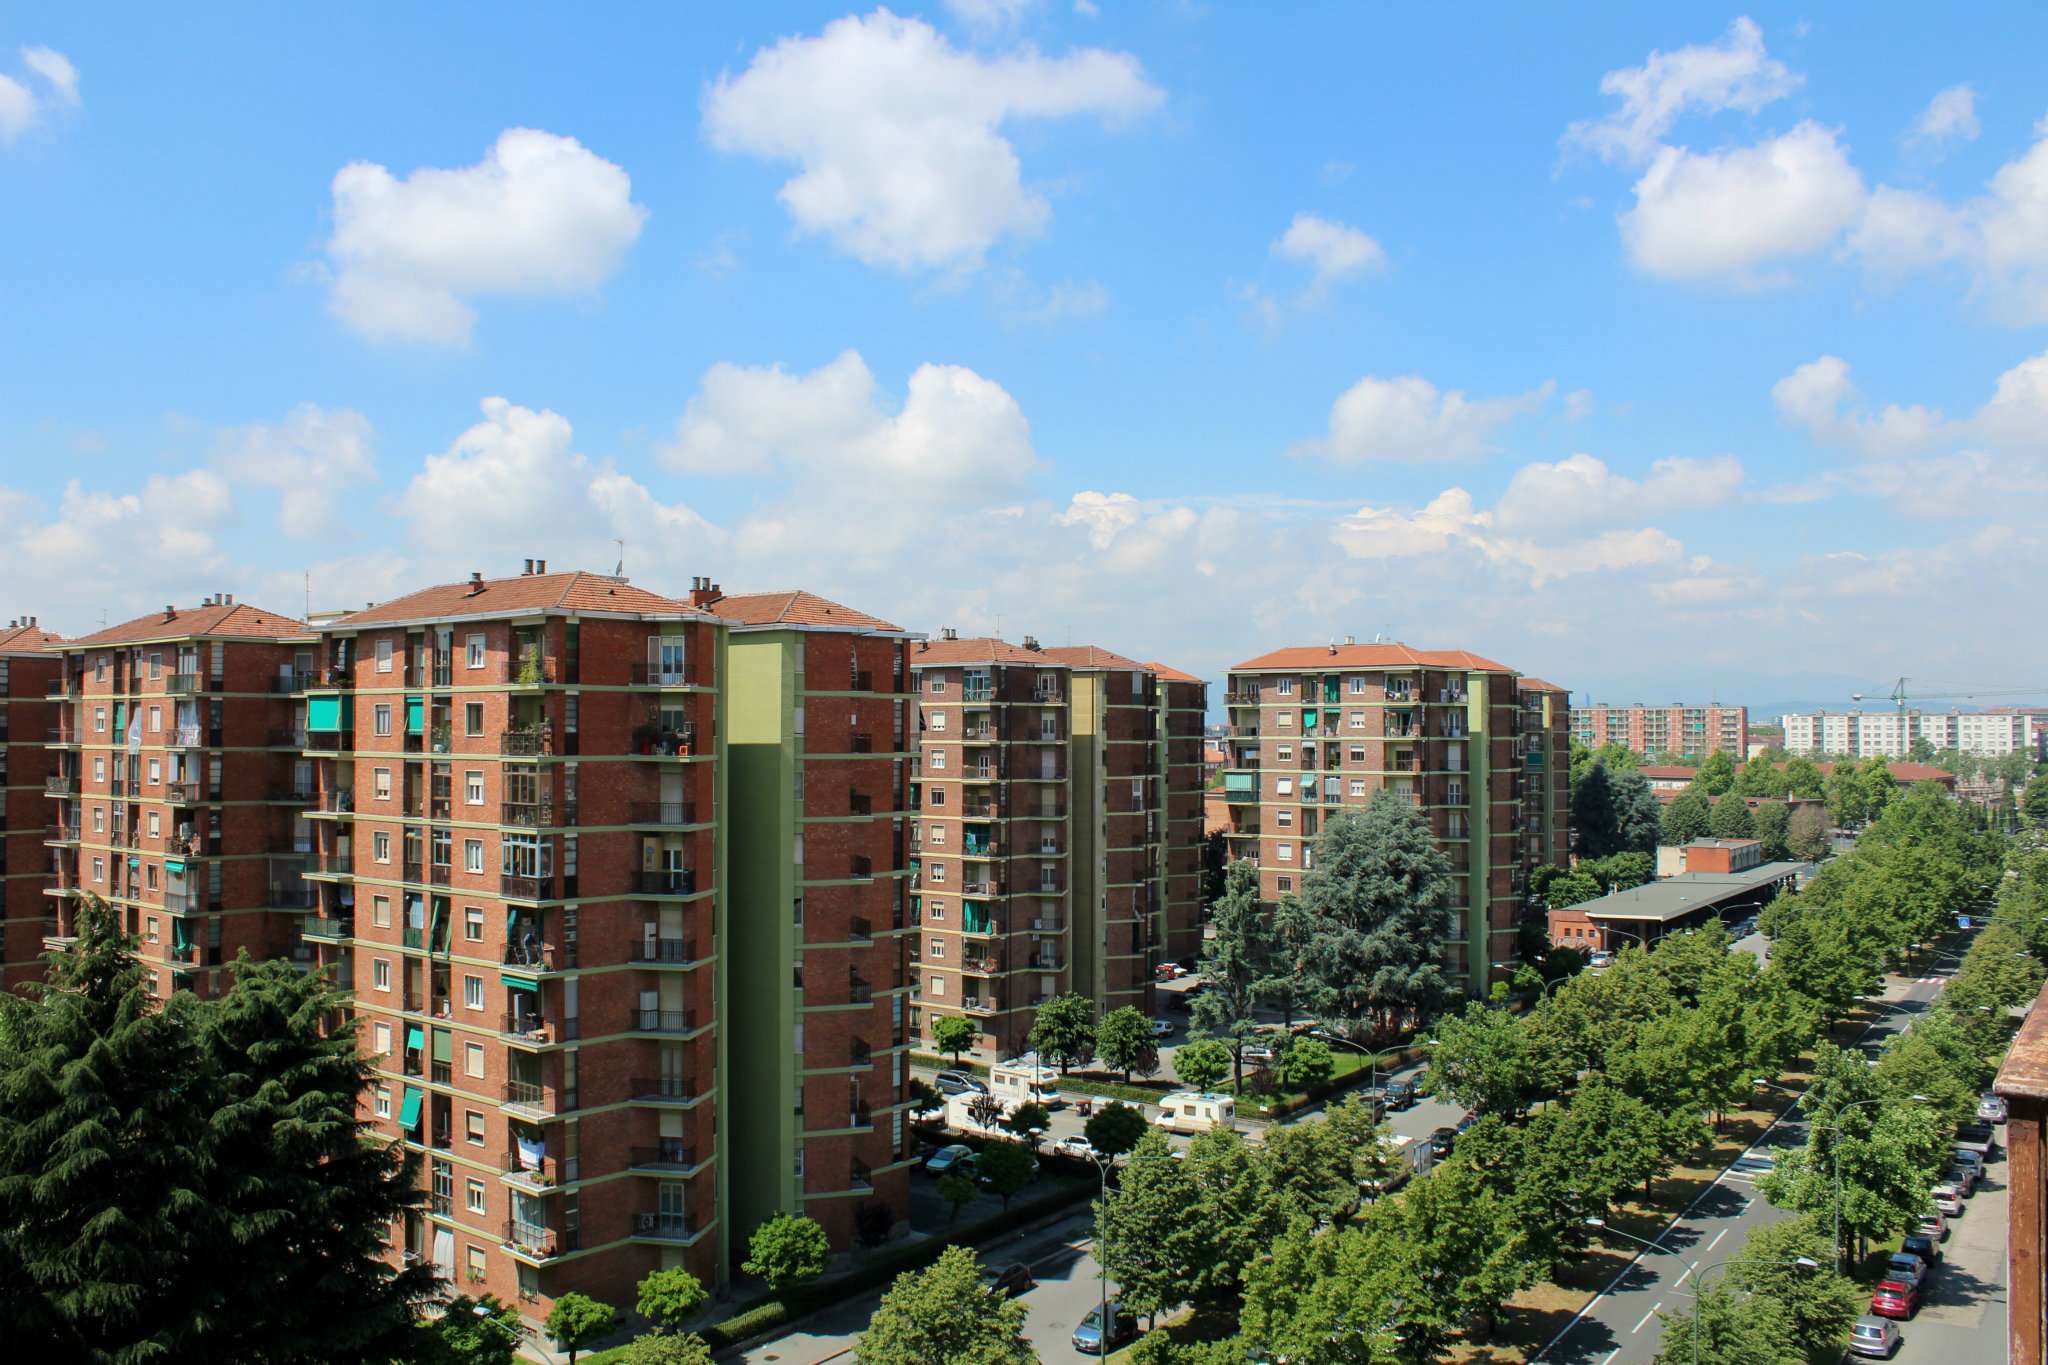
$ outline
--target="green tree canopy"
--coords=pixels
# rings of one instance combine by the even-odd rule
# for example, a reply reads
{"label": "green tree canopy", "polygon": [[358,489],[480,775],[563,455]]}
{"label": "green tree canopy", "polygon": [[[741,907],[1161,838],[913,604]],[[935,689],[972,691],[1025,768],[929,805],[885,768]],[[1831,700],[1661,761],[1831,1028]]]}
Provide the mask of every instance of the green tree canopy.
{"label": "green tree canopy", "polygon": [[1133,1071],[1149,1071],[1157,1067],[1156,1047],[1149,1021],[1135,1006],[1125,1005],[1112,1011],[1101,1019],[1096,1030],[1095,1051],[1097,1059],[1104,1067],[1120,1072],[1128,1085]]}
{"label": "green tree canopy", "polygon": [[1028,1308],[1022,1301],[980,1293],[980,1267],[971,1249],[950,1245],[930,1267],[901,1273],[885,1294],[854,1349],[858,1365],[927,1365],[940,1361],[965,1365],[1036,1365],[1038,1357],[1021,1335]]}
{"label": "green tree canopy", "polygon": [[1230,1073],[1233,1059],[1229,1047],[1214,1038],[1189,1042],[1175,1051],[1173,1061],[1174,1071],[1181,1084],[1193,1090],[1206,1092],[1216,1090]]}
{"label": "green tree canopy", "polygon": [[1796,755],[1787,760],[1784,769],[1787,796],[1820,801],[1826,795],[1826,780],[1816,763],[1806,755]]}
{"label": "green tree canopy", "polygon": [[937,1015],[930,1020],[930,1034],[934,1048],[950,1054],[955,1065],[959,1065],[960,1053],[974,1047],[977,1035],[977,1027],[963,1016]]}
{"label": "green tree canopy", "polygon": [[1274,917],[1259,904],[1257,866],[1248,860],[1238,860],[1230,868],[1223,897],[1215,903],[1211,935],[1205,942],[1200,963],[1204,989],[1193,998],[1190,1014],[1190,1036],[1217,1039],[1229,1049],[1232,1065],[1241,1088],[1243,1047],[1256,1028],[1255,1009],[1262,996],[1272,993],[1284,976],[1286,958]]}
{"label": "green tree canopy", "polygon": [[1664,812],[1661,841],[1666,845],[1681,846],[1708,836],[1710,831],[1711,800],[1696,780],[1678,794]]}
{"label": "green tree canopy", "polygon": [[1328,1082],[1335,1072],[1335,1058],[1328,1044],[1310,1037],[1297,1036],[1287,1044],[1278,1061],[1277,1074],[1281,1084],[1291,1090],[1305,1091]]}
{"label": "green tree canopy", "polygon": [[[1723,1281],[1715,1281],[1679,1306],[1658,1312],[1662,1333],[1654,1365],[1773,1365],[1807,1365],[1808,1358],[1797,1342],[1796,1328],[1782,1307],[1768,1297],[1740,1295]],[[1695,1346],[1695,1323],[1699,1340]]]}
{"label": "green tree canopy", "polygon": [[1149,1126],[1142,1112],[1130,1105],[1119,1102],[1111,1102],[1097,1108],[1084,1123],[1084,1134],[1094,1150],[1113,1156],[1131,1151],[1148,1130]]}
{"label": "green tree canopy", "polygon": [[409,1350],[395,1358],[421,1365],[513,1365],[524,1330],[518,1312],[488,1293],[480,1298],[457,1294],[444,1304],[437,1316],[417,1322]]}
{"label": "green tree canopy", "polygon": [[1429,1061],[1429,1075],[1435,1091],[1476,1114],[1517,1119],[1538,1091],[1538,1076],[1530,1028],[1516,1015],[1471,1001],[1461,1015],[1448,1015],[1439,1021]]}
{"label": "green tree canopy", "polygon": [[1731,792],[1717,799],[1712,808],[1709,825],[1713,837],[1727,839],[1745,839],[1753,836],[1753,818],[1744,798]]}
{"label": "green tree canopy", "polygon": [[1068,992],[1054,997],[1037,1008],[1027,1045],[1043,1060],[1057,1065],[1063,1076],[1073,1064],[1085,1062],[1094,1055],[1096,1015],[1095,1005],[1089,997],[1075,992]]}
{"label": "green tree canopy", "polygon": [[1317,1015],[1341,1023],[1372,1017],[1383,1023],[1430,1014],[1455,990],[1443,970],[1443,946],[1450,932],[1451,867],[1418,808],[1383,789],[1365,807],[1332,815],[1314,841],[1315,864],[1303,877],[1299,902],[1308,924],[1302,959],[1306,991]]}
{"label": "green tree canopy", "polygon": [[[1828,1229],[1813,1215],[1761,1226],[1751,1232],[1739,1256],[1729,1266],[1726,1282],[1732,1287],[1772,1302],[1786,1314],[1795,1340],[1807,1360],[1823,1360],[1838,1352],[1854,1321],[1866,1310],[1868,1295],[1862,1287],[1833,1268]],[[1801,1258],[1816,1263],[1811,1268],[1797,1264]]]}
{"label": "green tree canopy", "polygon": [[786,1214],[774,1215],[756,1227],[749,1241],[749,1256],[741,1267],[744,1272],[765,1279],[777,1293],[815,1278],[824,1271],[830,1254],[829,1240],[820,1224],[807,1216]]}
{"label": "green tree canopy", "polygon": [[697,1277],[680,1267],[655,1270],[642,1279],[637,1286],[636,1311],[654,1324],[658,1332],[676,1332],[702,1309],[709,1299],[708,1291]]}
{"label": "green tree canopy", "polygon": [[1006,1211],[1011,1199],[1031,1181],[1034,1159],[1029,1149],[1016,1142],[1001,1141],[988,1143],[979,1154],[979,1174],[989,1190],[999,1198]]}
{"label": "green tree canopy", "polygon": [[1187,1286],[1197,1274],[1198,1238],[1191,1214],[1197,1196],[1184,1160],[1175,1159],[1173,1145],[1156,1128],[1142,1134],[1122,1172],[1117,1190],[1107,1199],[1095,1203],[1096,1239],[1102,1264],[1117,1282],[1125,1305],[1134,1313],[1150,1315],[1178,1305],[1187,1298]]}
{"label": "green tree canopy", "polygon": [[1751,837],[1757,838],[1762,844],[1761,856],[1766,861],[1780,861],[1792,856],[1789,844],[1790,810],[1783,800],[1764,800],[1751,811],[1752,826]]}
{"label": "green tree canopy", "polygon": [[1715,750],[1702,761],[1693,780],[1710,798],[1718,798],[1730,792],[1735,785],[1737,776],[1732,756],[1726,750]]}
{"label": "green tree canopy", "polygon": [[578,1291],[568,1291],[557,1298],[544,1323],[543,1329],[558,1348],[569,1351],[570,1365],[574,1364],[580,1352],[615,1331],[617,1327],[617,1313],[614,1308]]}

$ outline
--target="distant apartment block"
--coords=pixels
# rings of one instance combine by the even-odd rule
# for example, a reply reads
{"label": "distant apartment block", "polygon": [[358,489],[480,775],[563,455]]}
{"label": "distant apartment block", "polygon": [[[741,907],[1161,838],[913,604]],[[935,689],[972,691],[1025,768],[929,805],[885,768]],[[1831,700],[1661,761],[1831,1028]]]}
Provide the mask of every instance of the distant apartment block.
{"label": "distant apartment block", "polygon": [[1612,742],[1647,758],[1664,752],[1701,757],[1716,752],[1726,752],[1739,764],[1748,753],[1748,714],[1745,706],[1671,704],[1664,707],[1597,704],[1571,708],[1571,734],[1585,746],[1596,749]]}
{"label": "distant apartment block", "polygon": [[59,828],[62,817],[52,813],[51,764],[54,751],[46,746],[54,734],[64,690],[60,682],[60,638],[40,628],[35,617],[12,619],[0,633],[0,989],[11,990],[43,976],[44,937],[55,928],[55,903],[43,893],[51,878],[51,855],[44,851],[45,831]]}
{"label": "distant apartment block", "polygon": [[1041,650],[1035,640],[958,639],[948,632],[910,653],[919,704],[913,850],[914,915],[920,928],[914,962],[915,1031],[926,1036],[940,1014],[969,1017],[987,1043],[1002,1054],[1021,1050],[1037,1005],[1071,989],[1088,995],[1104,1010],[1128,1004],[1150,1011],[1155,967],[1170,951],[1193,952],[1199,904],[1202,682],[1092,646]]}
{"label": "distant apartment block", "polygon": [[1257,861],[1263,900],[1274,901],[1297,890],[1313,865],[1313,843],[1324,822],[1343,809],[1363,806],[1382,790],[1420,809],[1454,869],[1454,930],[1445,965],[1471,994],[1483,994],[1499,963],[1512,962],[1531,869],[1569,849],[1568,806],[1557,774],[1569,766],[1563,691],[1534,679],[1526,691],[1512,668],[1466,651],[1420,651],[1401,644],[1348,644],[1277,649],[1232,667],[1225,700],[1230,719],[1224,795],[1232,814],[1231,857]]}
{"label": "distant apartment block", "polygon": [[1896,711],[1820,711],[1782,716],[1787,753],[1905,758],[1916,740],[1924,739],[1935,750],[1951,749],[1992,759],[2015,753],[2039,755],[2045,734],[2044,718],[2026,711],[1931,712],[1909,709],[1902,715]]}

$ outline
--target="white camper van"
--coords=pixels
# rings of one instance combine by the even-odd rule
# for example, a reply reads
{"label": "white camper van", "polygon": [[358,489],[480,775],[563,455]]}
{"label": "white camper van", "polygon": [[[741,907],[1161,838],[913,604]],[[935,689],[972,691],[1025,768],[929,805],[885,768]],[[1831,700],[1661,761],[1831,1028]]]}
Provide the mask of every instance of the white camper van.
{"label": "white camper van", "polygon": [[1164,1097],[1161,1102],[1161,1112],[1154,1121],[1156,1125],[1173,1132],[1193,1134],[1216,1128],[1236,1130],[1235,1098],[1227,1095],[1197,1092],[1175,1092]]}
{"label": "white camper van", "polygon": [[1034,1053],[1027,1054],[994,1064],[989,1072],[990,1090],[994,1098],[1001,1103],[1006,1114],[1023,1104],[1036,1103],[1051,1108],[1059,1102],[1058,1089],[1059,1074],[1055,1069],[1041,1064]]}

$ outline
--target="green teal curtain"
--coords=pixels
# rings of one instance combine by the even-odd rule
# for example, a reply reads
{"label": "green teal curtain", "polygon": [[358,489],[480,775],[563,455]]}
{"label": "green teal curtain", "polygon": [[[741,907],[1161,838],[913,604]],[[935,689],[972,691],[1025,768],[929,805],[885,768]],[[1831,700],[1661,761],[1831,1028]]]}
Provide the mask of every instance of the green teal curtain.
{"label": "green teal curtain", "polygon": [[308,710],[308,729],[312,731],[334,731],[340,729],[341,699],[337,696],[316,696],[309,699]]}
{"label": "green teal curtain", "polygon": [[422,1050],[424,1046],[424,1030],[418,1026],[413,1026],[408,1029],[407,1038],[407,1046],[409,1050]]}
{"label": "green teal curtain", "polygon": [[406,733],[411,734],[419,734],[424,732],[424,703],[422,697],[406,697]]}
{"label": "green teal curtain", "polygon": [[400,1118],[401,1129],[410,1130],[418,1125],[424,1092],[420,1088],[409,1085],[405,1087]]}

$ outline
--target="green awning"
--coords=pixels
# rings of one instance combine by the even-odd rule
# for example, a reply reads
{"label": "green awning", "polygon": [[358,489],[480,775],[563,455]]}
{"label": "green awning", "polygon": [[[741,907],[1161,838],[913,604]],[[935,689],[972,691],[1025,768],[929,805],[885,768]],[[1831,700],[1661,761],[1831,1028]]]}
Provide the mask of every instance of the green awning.
{"label": "green awning", "polygon": [[538,991],[537,982],[509,975],[501,975],[501,982],[508,988],[530,991]]}
{"label": "green awning", "polygon": [[128,864],[131,870],[138,870],[141,865],[139,856],[130,856],[128,860]]}
{"label": "green awning", "polygon": [[420,1088],[409,1085],[405,1087],[400,1117],[400,1127],[408,1131],[418,1125],[424,1092]]}
{"label": "green awning", "polygon": [[1252,793],[1256,791],[1256,778],[1252,773],[1225,773],[1225,792]]}
{"label": "green awning", "polygon": [[413,1026],[408,1029],[407,1038],[407,1049],[412,1050],[421,1050],[424,1046],[424,1032],[420,1026]]}
{"label": "green awning", "polygon": [[419,734],[424,732],[424,702],[422,697],[406,697],[406,734]]}
{"label": "green awning", "polygon": [[172,941],[175,948],[182,949],[188,946],[187,929],[186,921],[182,918],[173,917],[172,922]]}
{"label": "green awning", "polygon": [[186,872],[186,862],[182,859],[165,858],[165,866],[168,871],[181,875]]}
{"label": "green awning", "polygon": [[340,696],[316,696],[309,699],[307,727],[310,731],[337,731],[342,728],[340,721]]}
{"label": "green awning", "polygon": [[435,1029],[432,1038],[432,1060],[446,1064],[452,1060],[452,1036],[447,1029]]}
{"label": "green awning", "polygon": [[1302,713],[1302,724],[1304,731],[1313,729],[1317,725],[1318,713],[1315,709],[1305,709]]}
{"label": "green awning", "polygon": [[113,732],[117,741],[125,738],[125,731],[126,703],[115,703],[113,715]]}

